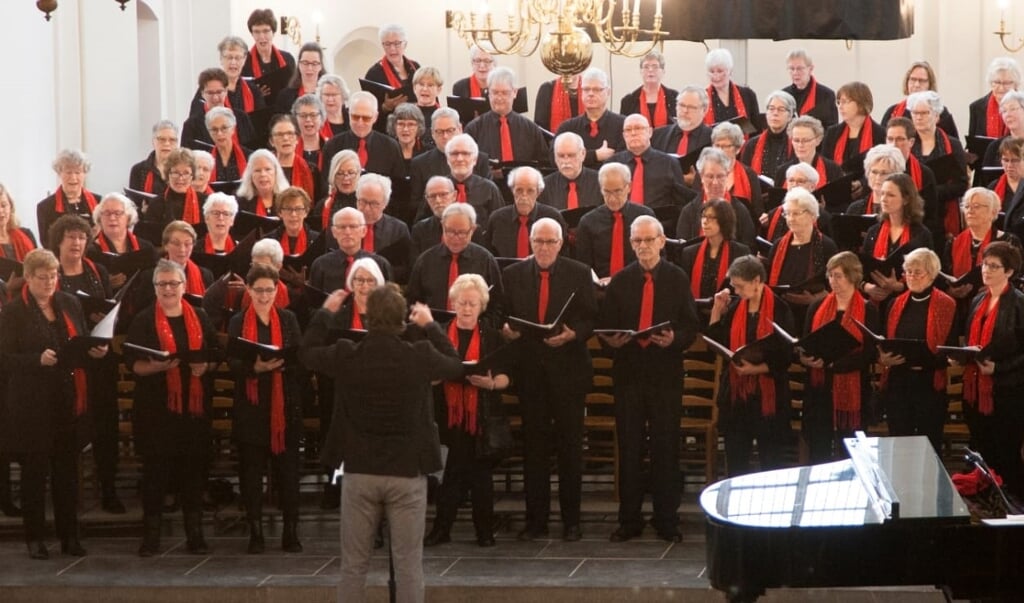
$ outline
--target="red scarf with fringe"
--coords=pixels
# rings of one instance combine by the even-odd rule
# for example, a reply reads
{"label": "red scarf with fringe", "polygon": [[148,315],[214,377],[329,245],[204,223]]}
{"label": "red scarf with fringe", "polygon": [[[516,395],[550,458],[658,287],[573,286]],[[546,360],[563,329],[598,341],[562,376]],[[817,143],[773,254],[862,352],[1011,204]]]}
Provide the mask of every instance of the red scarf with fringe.
{"label": "red scarf with fringe", "polygon": [[[275,369],[271,374],[270,429],[270,446],[272,454],[277,455],[285,451],[284,383],[282,369]],[[251,341],[258,341],[258,317],[254,307],[250,306],[246,311],[243,320],[242,337]],[[270,326],[271,344],[279,348],[283,347],[283,336],[277,308],[272,306],[270,313]],[[258,377],[248,377],[246,381],[246,397],[253,406],[259,406]]]}
{"label": "red scarf with fringe", "polygon": [[[866,153],[873,145],[873,123],[869,117],[866,117],[861,128],[859,139],[858,153]],[[844,123],[841,133],[833,153],[833,160],[841,166],[844,161],[845,151],[849,136],[850,130],[849,125]]]}
{"label": "red scarf with fringe", "polygon": [[[742,117],[748,115],[747,111],[738,87],[730,80],[729,86],[732,104],[736,109],[737,117]],[[710,126],[716,124],[713,108],[709,107],[709,109],[705,114],[704,119],[704,123]],[[715,92],[713,85],[709,85],[706,90],[709,99],[713,99]]]}
{"label": "red scarf with fringe", "polygon": [[953,239],[952,246],[952,262],[953,276],[958,278],[962,276],[972,269],[976,265],[981,263],[984,250],[992,240],[994,228],[990,228],[978,249],[976,256],[972,258],[971,252],[973,237],[970,229],[965,229]]}
{"label": "red scarf with fringe", "polygon": [[[453,381],[447,381],[443,384],[448,416],[447,425],[449,429],[458,427],[472,435],[477,434],[478,410],[478,389],[467,382]],[[478,361],[480,357],[480,330],[478,325],[473,332],[463,361]],[[458,346],[459,336],[456,321],[452,320],[448,328],[447,335],[453,346]],[[353,314],[358,313],[353,306]]]}
{"label": "red scarf with fringe", "polygon": [[[761,417],[769,417],[776,415],[776,400],[775,381],[770,373],[744,376],[737,372],[735,363],[729,362],[729,375],[732,400],[746,400],[759,391],[761,396]],[[775,297],[770,287],[765,286],[762,290],[762,297],[758,313],[756,333],[758,339],[769,336],[773,331]],[[730,350],[736,351],[748,343],[747,339],[748,300],[741,299],[736,308],[730,329]]]}
{"label": "red scarf with fringe", "polygon": [[[703,270],[705,259],[710,251],[709,241],[706,239],[700,244],[691,274],[691,291],[694,298],[700,298],[700,287],[703,276]],[[717,287],[725,280],[730,262],[729,244],[728,241],[723,240],[719,249],[717,280],[715,285],[717,293]]]}
{"label": "red scarf with fringe", "polygon": [[[192,374],[187,362],[182,362],[180,366],[166,371],[167,409],[174,414],[183,414],[183,392],[181,378],[181,370],[189,370],[190,376],[188,392],[188,413],[194,417],[201,417],[204,413],[204,393],[201,378]],[[200,351],[203,347],[203,330],[195,310],[188,302],[181,302],[181,308],[187,334],[189,351]],[[173,354],[179,350],[167,317],[158,302],[155,306],[155,326],[161,349]]]}
{"label": "red scarf with fringe", "polygon": [[290,238],[286,230],[282,234],[280,241],[285,256],[298,255],[302,255],[307,249],[308,240],[306,228],[302,227],[296,238],[296,242],[294,250],[291,249]]}
{"label": "red scarf with fringe", "polygon": [[745,170],[738,159],[734,161],[733,174],[734,181],[732,189],[733,195],[744,199],[752,200],[752,190],[750,180]]}
{"label": "red scarf with fringe", "polygon": [[[568,91],[563,85],[561,78],[555,78],[554,83],[551,101],[551,114],[550,131],[556,131],[561,123],[573,117],[570,104],[570,97]],[[582,101],[582,94],[579,90],[580,82],[580,76],[577,76],[577,115],[583,114],[585,110]]]}
{"label": "red scarf with fringe", "polygon": [[650,125],[654,128],[669,124],[667,112],[666,98],[664,86],[659,85],[657,100],[653,117],[651,116],[644,90],[641,88],[639,92],[639,100],[640,112],[647,120]]}
{"label": "red scarf with fringe", "polygon": [[[844,430],[858,429],[861,424],[861,371],[852,371],[845,373],[832,373],[833,429]],[[843,316],[841,324],[858,342],[863,342],[863,335],[853,320],[864,322],[866,306],[865,299],[855,292],[849,306]],[[816,311],[812,321],[812,332],[835,319],[838,309],[838,300],[835,293],[829,293]],[[813,369],[809,369],[811,385],[821,387],[825,385],[825,369]]]}
{"label": "red scarf with fringe", "polygon": [[[252,74],[256,78],[263,77],[262,69],[257,47],[254,45],[250,50],[248,58]],[[281,52],[276,46],[272,45],[271,51],[279,69],[286,68],[286,62]]]}
{"label": "red scarf with fringe", "polygon": [[[891,228],[889,219],[886,219],[881,222],[881,226],[872,253],[873,257],[880,259],[885,259],[888,255],[888,248],[890,241],[890,232]],[[905,224],[898,240],[898,246],[902,246],[906,244],[910,241],[910,236],[911,224]]]}
{"label": "red scarf with fringe", "polygon": [[[983,348],[991,343],[997,321],[999,308],[1002,298],[1011,288],[1008,282],[990,309],[991,289],[986,287],[976,311],[970,318],[968,337],[966,342],[968,346],[977,346]],[[993,392],[993,376],[982,374],[977,363],[972,362],[964,367],[963,378],[963,398],[972,406],[976,407],[979,413],[986,416],[992,415],[994,409]]]}
{"label": "red scarf with fringe", "polygon": [[[933,353],[937,353],[937,347],[945,343],[953,323],[956,309],[956,302],[950,297],[937,289],[933,288],[929,298],[926,323],[926,341],[929,348]],[[910,298],[911,293],[909,289],[897,297],[890,309],[887,319],[887,338],[892,339],[896,338],[896,330],[904,310]],[[933,376],[933,389],[937,392],[946,390],[946,370],[944,366],[935,370]],[[887,388],[890,367],[885,367],[881,377],[881,386],[883,390]]]}

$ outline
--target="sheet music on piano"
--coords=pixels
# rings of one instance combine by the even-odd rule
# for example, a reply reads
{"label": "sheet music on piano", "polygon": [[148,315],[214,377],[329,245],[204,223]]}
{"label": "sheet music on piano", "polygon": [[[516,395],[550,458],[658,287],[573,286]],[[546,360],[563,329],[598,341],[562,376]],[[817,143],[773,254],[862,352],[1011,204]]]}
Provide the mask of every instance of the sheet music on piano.
{"label": "sheet music on piano", "polygon": [[854,468],[881,521],[893,519],[899,519],[900,502],[890,481],[879,469],[878,438],[868,438],[863,431],[857,431],[854,438],[844,438],[844,444],[849,454]]}

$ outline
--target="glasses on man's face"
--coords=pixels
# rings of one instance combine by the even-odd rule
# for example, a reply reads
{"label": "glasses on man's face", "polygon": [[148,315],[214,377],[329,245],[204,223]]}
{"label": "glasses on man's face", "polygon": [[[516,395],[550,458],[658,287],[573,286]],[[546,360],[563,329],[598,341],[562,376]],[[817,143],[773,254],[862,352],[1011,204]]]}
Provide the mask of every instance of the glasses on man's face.
{"label": "glasses on man's face", "polygon": [[363,207],[372,209],[376,209],[382,207],[384,202],[373,200],[369,200],[361,198],[357,198],[356,205]]}
{"label": "glasses on man's face", "polygon": [[217,126],[208,128],[211,134],[221,134],[226,133],[232,130],[234,126]]}
{"label": "glasses on man's face", "polygon": [[425,197],[427,201],[434,201],[446,199],[452,195],[454,191],[444,191],[446,192],[430,193],[426,194]]}
{"label": "glasses on man's face", "polygon": [[1004,269],[1004,266],[998,263],[992,262],[983,262],[981,266],[985,269],[991,271],[999,271]]}
{"label": "glasses on man's face", "polygon": [[439,136],[452,136],[456,134],[458,130],[456,127],[449,127],[451,128],[437,129],[433,129],[432,131],[434,135]]}
{"label": "glasses on man's face", "polygon": [[681,104],[677,104],[677,109],[685,111],[698,111],[702,109],[702,107],[698,105],[691,105],[685,104],[679,103]]}
{"label": "glasses on man's face", "polygon": [[652,236],[650,237],[636,237],[630,238],[631,244],[635,246],[650,245],[654,243],[659,240],[660,236]]}
{"label": "glasses on man's face", "polygon": [[357,114],[351,114],[351,112],[349,116],[352,121],[365,122],[371,122],[375,119],[373,115]]}
{"label": "glasses on man's face", "polygon": [[264,287],[251,287],[250,290],[251,294],[255,296],[255,295],[264,296],[275,294],[277,290],[276,288]]}
{"label": "glasses on man's face", "polygon": [[766,107],[766,112],[771,113],[775,113],[784,114],[789,112],[788,108],[781,106],[772,106],[770,105]]}
{"label": "glasses on man's face", "polygon": [[534,246],[543,247],[550,246],[554,246],[562,242],[558,239],[546,239],[532,238],[531,242]]}
{"label": "glasses on man's face", "polygon": [[454,229],[449,229],[445,228],[443,232],[445,236],[461,238],[469,237],[472,232],[472,229],[462,229],[458,230]]}
{"label": "glasses on man's face", "polygon": [[176,280],[174,281],[160,281],[154,282],[154,286],[158,289],[175,289],[179,287],[183,284],[184,281]]}

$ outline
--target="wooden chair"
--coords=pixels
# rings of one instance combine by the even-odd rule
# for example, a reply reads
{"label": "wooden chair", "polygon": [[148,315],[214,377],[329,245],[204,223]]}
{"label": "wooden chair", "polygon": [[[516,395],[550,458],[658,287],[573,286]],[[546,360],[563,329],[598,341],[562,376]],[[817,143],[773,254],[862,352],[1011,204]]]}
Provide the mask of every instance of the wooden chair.
{"label": "wooden chair", "polygon": [[705,483],[710,484],[714,481],[717,474],[717,460],[718,440],[717,429],[718,411],[716,402],[718,393],[719,374],[722,369],[721,359],[717,358],[714,363],[693,359],[683,359],[684,375],[682,403],[683,414],[680,423],[680,428],[683,439],[681,451],[681,463],[685,466],[703,467]]}
{"label": "wooden chair", "polygon": [[604,385],[608,391],[593,391],[587,394],[585,401],[583,451],[584,473],[588,464],[610,464],[613,478],[613,491],[616,498],[618,497],[619,478],[619,453],[614,412],[614,396],[610,393],[611,378],[602,376],[600,380],[595,376],[595,381]]}
{"label": "wooden chair", "polygon": [[963,366],[951,367],[947,368],[947,385],[946,389],[948,401],[947,416],[943,429],[942,456],[946,461],[959,462],[962,448],[970,443],[970,432],[965,419],[963,408]]}

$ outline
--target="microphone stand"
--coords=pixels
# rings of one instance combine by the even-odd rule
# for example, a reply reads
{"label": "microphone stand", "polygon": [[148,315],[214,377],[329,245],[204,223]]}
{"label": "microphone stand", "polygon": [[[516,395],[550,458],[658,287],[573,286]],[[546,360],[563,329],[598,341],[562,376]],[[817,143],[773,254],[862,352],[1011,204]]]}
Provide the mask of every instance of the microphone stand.
{"label": "microphone stand", "polygon": [[1017,514],[1019,510],[1013,505],[1009,501],[1002,488],[997,482],[990,469],[980,453],[972,450],[968,447],[964,447],[964,457],[966,461],[978,469],[989,481],[999,495],[1006,509],[1007,514]]}

